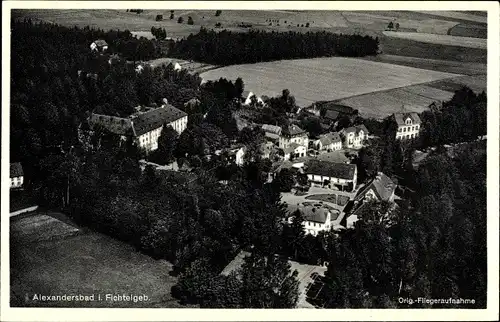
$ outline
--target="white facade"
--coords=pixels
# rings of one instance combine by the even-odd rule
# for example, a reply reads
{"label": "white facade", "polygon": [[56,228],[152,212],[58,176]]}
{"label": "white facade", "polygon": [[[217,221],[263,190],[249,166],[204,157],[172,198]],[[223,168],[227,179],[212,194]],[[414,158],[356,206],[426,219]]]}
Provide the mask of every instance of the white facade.
{"label": "white facade", "polygon": [[238,149],[235,154],[235,163],[240,166],[243,165],[244,161],[244,159],[245,151],[243,147],[242,147]]}
{"label": "white facade", "polygon": [[396,139],[409,139],[416,138],[419,134],[420,128],[420,124],[413,124],[411,118],[407,118],[404,125],[399,125],[398,128],[396,135]]}
{"label": "white facade", "polygon": [[306,154],[307,150],[305,146],[299,145],[293,151],[285,152],[284,156],[284,160],[290,160],[290,159],[292,155],[295,157],[302,157],[306,156]]}
{"label": "white facade", "polygon": [[365,133],[363,130],[359,130],[359,132],[357,133],[353,131],[345,134],[345,144],[346,148],[350,148],[357,149],[361,148],[363,146],[363,142],[365,138]]}
{"label": "white facade", "polygon": [[[99,50],[99,46],[94,42],[92,42],[90,46],[91,50],[93,51],[97,51]],[[101,49],[102,51],[106,51],[108,48],[108,46],[106,45],[104,46],[102,46]]]}
{"label": "white facade", "polygon": [[325,145],[322,144],[321,140],[316,140],[315,139],[314,144],[317,150],[321,151],[325,151],[329,150],[334,151],[341,150],[342,148],[342,142],[340,141],[333,142],[329,144]]}
{"label": "white facade", "polygon": [[180,64],[179,63],[175,63],[174,68],[175,71],[179,71],[183,69],[182,68]]}
{"label": "white facade", "polygon": [[[327,212],[327,214],[326,219],[324,223],[315,222],[304,219],[303,225],[305,233],[308,234],[312,234],[310,235],[316,236],[322,231],[328,231],[332,228],[331,221],[331,216],[330,212]],[[291,224],[293,220],[293,217],[290,217],[287,221]]]}
{"label": "white facade", "polygon": [[17,176],[19,177],[14,177],[10,178],[10,188],[18,188],[22,186],[23,185],[23,181],[24,177],[22,176]]}
{"label": "white facade", "polygon": [[308,180],[317,183],[321,183],[322,185],[325,181],[329,181],[330,183],[331,184],[346,185],[350,183],[353,183],[354,187],[356,186],[356,174],[354,179],[353,180],[338,178],[326,176],[310,174],[307,174]]}
{"label": "white facade", "polygon": [[303,146],[307,148],[309,143],[309,140],[307,134],[303,133],[305,134],[298,136],[296,136],[289,138],[285,136],[280,136],[279,141],[279,147],[283,149],[284,149],[288,148],[291,143],[295,143]]}
{"label": "white facade", "polygon": [[[138,136],[136,139],[139,147],[148,151],[153,151],[158,149],[158,138],[160,137],[163,126]],[[171,126],[179,135],[187,128],[188,116],[183,117],[178,119],[174,121],[167,124],[167,126]]]}

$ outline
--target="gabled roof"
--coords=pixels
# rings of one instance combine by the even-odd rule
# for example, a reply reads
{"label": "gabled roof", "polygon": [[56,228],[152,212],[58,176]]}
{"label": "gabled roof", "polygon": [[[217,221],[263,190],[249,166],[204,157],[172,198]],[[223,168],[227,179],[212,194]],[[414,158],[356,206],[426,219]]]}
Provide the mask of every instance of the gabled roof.
{"label": "gabled roof", "polygon": [[286,127],[283,130],[283,134],[290,136],[294,136],[304,134],[306,134],[306,131],[302,129],[298,126],[294,124],[293,124]]}
{"label": "gabled roof", "polygon": [[102,126],[113,134],[129,136],[139,136],[153,130],[161,127],[165,123],[169,123],[188,115],[186,113],[170,105],[164,105],[163,107],[150,110],[146,112],[135,114],[128,118],[117,117],[108,115],[92,114],[89,119],[89,123],[92,125],[98,124]]}
{"label": "gabled roof", "polygon": [[339,112],[331,110],[327,110],[324,117],[328,119],[333,120],[337,119],[339,115]]}
{"label": "gabled roof", "polygon": [[361,200],[365,196],[368,191],[373,190],[377,196],[379,200],[383,200],[385,201],[389,200],[392,195],[395,191],[396,185],[391,179],[382,172],[378,172],[377,176],[359,193],[355,200]]}
{"label": "gabled roof", "polygon": [[95,40],[94,43],[98,46],[108,46],[107,42],[105,40],[99,39],[97,40]]}
{"label": "gabled roof", "polygon": [[323,161],[327,161],[337,163],[349,163],[349,159],[347,158],[343,152],[337,151],[332,151],[332,152],[320,154],[315,158],[318,160]]}
{"label": "gabled roof", "polygon": [[359,134],[361,130],[362,131],[365,133],[368,133],[368,131],[366,127],[362,124],[360,125],[358,125],[346,128],[341,130],[342,133],[352,133]]}
{"label": "gabled roof", "polygon": [[17,163],[10,163],[10,178],[19,177],[20,177],[24,175],[22,166],[20,162],[15,162]]}
{"label": "gabled roof", "polygon": [[303,215],[305,221],[314,222],[324,224],[326,223],[327,218],[329,211],[326,207],[317,207],[313,205],[290,204],[287,204],[287,209],[291,216],[298,209]]}
{"label": "gabled roof", "polygon": [[405,121],[406,121],[407,118],[410,118],[412,120],[413,124],[420,124],[421,122],[420,118],[417,113],[413,112],[409,113],[394,113],[393,116],[395,120],[395,121],[399,126],[406,125]]}
{"label": "gabled roof", "polygon": [[333,132],[329,133],[321,135],[320,136],[319,140],[323,146],[328,145],[334,143],[340,142],[342,141],[340,135],[336,132]]}
{"label": "gabled roof", "polygon": [[282,128],[278,126],[268,124],[264,124],[263,123],[262,128],[264,132],[268,132],[279,135],[282,133]]}
{"label": "gabled roof", "polygon": [[338,163],[316,160],[309,160],[306,172],[307,174],[316,175],[326,176],[336,178],[350,180],[354,179],[356,169],[356,165],[352,164]]}
{"label": "gabled roof", "polygon": [[290,144],[287,148],[283,149],[285,154],[285,155],[293,152],[299,147],[300,147],[302,146],[298,144],[294,142]]}
{"label": "gabled roof", "polygon": [[319,108],[323,108],[331,111],[335,111],[341,114],[353,115],[357,113],[357,110],[356,110],[351,107],[335,103],[336,102],[320,101],[316,103],[317,107]]}

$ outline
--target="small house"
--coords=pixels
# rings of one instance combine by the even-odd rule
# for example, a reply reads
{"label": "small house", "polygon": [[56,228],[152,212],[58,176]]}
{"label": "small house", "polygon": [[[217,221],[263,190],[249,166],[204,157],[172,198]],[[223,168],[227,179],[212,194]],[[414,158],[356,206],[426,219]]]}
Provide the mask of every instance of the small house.
{"label": "small house", "polygon": [[24,175],[22,166],[20,162],[15,162],[17,163],[10,163],[10,188],[13,189],[18,189],[22,187],[24,183]]}
{"label": "small house", "polygon": [[90,46],[91,50],[92,51],[99,52],[103,52],[107,50],[108,49],[108,45],[106,41],[101,39],[93,41]]}
{"label": "small house", "polygon": [[359,149],[363,147],[364,142],[368,136],[368,132],[367,128],[363,125],[358,125],[350,127],[341,130],[340,132],[343,138],[345,148],[355,149]]}
{"label": "small house", "polygon": [[320,151],[328,151],[328,152],[332,151],[341,150],[342,148],[342,140],[339,134],[337,133],[328,133],[320,136],[319,139],[314,141],[313,143],[316,149]]}
{"label": "small house", "polygon": [[419,134],[421,127],[421,122],[420,118],[417,113],[411,112],[413,113],[394,113],[392,117],[398,128],[396,134],[396,139],[411,139],[416,138]]}

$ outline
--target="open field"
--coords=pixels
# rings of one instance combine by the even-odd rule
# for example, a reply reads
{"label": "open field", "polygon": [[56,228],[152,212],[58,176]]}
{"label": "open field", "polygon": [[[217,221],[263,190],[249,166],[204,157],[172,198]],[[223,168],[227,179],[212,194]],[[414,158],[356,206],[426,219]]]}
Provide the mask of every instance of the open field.
{"label": "open field", "polygon": [[472,89],[475,93],[480,93],[483,91],[487,92],[487,78],[486,73],[482,75],[466,76],[443,80],[441,80],[427,84],[428,86],[440,89],[446,91],[453,92],[460,89],[461,87],[466,86]]}
{"label": "open field", "polygon": [[462,24],[458,24],[449,30],[449,35],[456,36],[469,37],[482,38],[486,39],[487,37],[487,27],[485,26],[476,25]]}
{"label": "open field", "polygon": [[486,75],[487,69],[487,64],[471,62],[462,62],[438,59],[419,58],[406,56],[401,56],[384,54],[380,54],[376,56],[363,57],[362,59],[380,62],[406,66],[437,71],[451,73],[455,74],[472,75],[482,74]]}
{"label": "open field", "polygon": [[487,60],[487,50],[479,48],[468,48],[460,46],[455,46],[432,43],[400,38],[386,36],[382,34],[380,38],[380,47],[381,53],[390,55],[405,56],[429,59],[447,60],[452,61],[481,63],[486,64]]}
{"label": "open field", "polygon": [[367,117],[383,118],[395,112],[401,112],[404,105],[404,111],[410,111],[420,113],[427,109],[430,103],[449,100],[453,96],[453,92],[444,91],[436,88],[431,87],[426,85],[417,85],[365,94],[344,99],[338,101],[339,104],[346,105],[359,110],[360,115]]}
{"label": "open field", "polygon": [[402,32],[384,31],[383,34],[390,37],[395,37],[399,38],[408,39],[421,42],[454,46],[458,46],[463,47],[472,48],[487,49],[487,44],[486,39],[479,38],[465,37],[446,35],[442,35],[426,33],[412,32]]}
{"label": "open field", "polygon": [[[169,275],[172,265],[165,261],[157,261],[136,251],[133,247],[98,233],[86,232],[48,216],[41,215],[11,220],[11,306],[73,307],[181,307],[170,295],[170,290],[177,279]],[[54,295],[78,295],[101,294],[103,300],[91,302],[37,302],[32,300],[33,294]],[[146,302],[111,302],[104,299],[107,293],[120,294],[147,295],[150,300]]]}
{"label": "open field", "polygon": [[434,71],[351,58],[335,57],[325,58],[290,60],[229,66],[202,73],[201,77],[205,80],[214,80],[223,77],[232,80],[242,76],[245,83],[245,89],[260,95],[275,96],[280,95],[283,89],[288,89],[294,95],[299,106],[307,106],[316,101],[323,100],[335,100],[358,95],[400,87],[429,82],[442,79],[459,76],[455,74],[438,72]]}
{"label": "open field", "polygon": [[428,14],[437,16],[442,17],[468,21],[480,23],[487,23],[487,19],[486,12],[468,12],[456,11],[452,12],[448,11],[416,11],[424,14]]}

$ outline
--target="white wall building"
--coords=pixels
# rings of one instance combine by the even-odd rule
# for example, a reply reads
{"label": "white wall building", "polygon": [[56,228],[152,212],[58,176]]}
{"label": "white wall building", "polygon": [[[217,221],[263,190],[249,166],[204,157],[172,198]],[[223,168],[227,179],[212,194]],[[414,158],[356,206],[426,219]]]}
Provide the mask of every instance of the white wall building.
{"label": "white wall building", "polygon": [[353,191],[356,189],[357,179],[357,168],[355,164],[337,163],[325,161],[311,160],[308,164],[305,172],[310,182],[315,185],[336,189],[343,191]]}
{"label": "white wall building", "polygon": [[356,125],[358,126],[349,127],[341,130],[340,132],[344,140],[344,148],[358,149],[362,148],[364,142],[368,135],[368,131],[364,125]]}
{"label": "white wall building", "polygon": [[396,123],[398,127],[396,134],[396,139],[411,139],[416,138],[419,134],[421,127],[421,121],[417,113],[411,112],[413,113],[397,113],[393,114],[393,118]]}
{"label": "white wall building", "polygon": [[101,39],[97,40],[95,40],[95,41],[91,43],[90,47],[92,51],[101,52],[103,52],[107,50],[108,49],[108,45],[106,41]]}
{"label": "white wall building", "polygon": [[310,205],[297,204],[299,205],[287,205],[287,209],[290,214],[288,220],[289,224],[293,222],[293,215],[296,210],[300,211],[305,219],[303,224],[305,233],[310,235],[316,236],[322,231],[329,231],[332,227],[332,217],[330,212],[328,208],[324,207],[317,207]]}
{"label": "white wall building", "polygon": [[307,150],[305,146],[297,144],[298,143],[291,143],[287,148],[283,149],[284,155],[284,160],[289,160],[301,157],[305,157],[306,155]]}
{"label": "white wall building", "polygon": [[288,148],[291,143],[295,143],[303,146],[307,149],[309,142],[308,135],[306,131],[302,130],[299,126],[295,125],[291,125],[283,129],[279,139],[279,146],[282,150]]}
{"label": "white wall building", "polygon": [[135,141],[137,146],[147,151],[155,151],[158,147],[158,139],[162,131],[165,126],[171,126],[179,135],[186,129],[188,121],[188,117],[186,113],[170,105],[166,104],[158,108],[145,108],[144,111],[140,111],[126,118],[103,115],[93,113],[89,118],[89,124],[92,126],[99,125],[110,132],[120,136],[123,140],[131,136]]}

